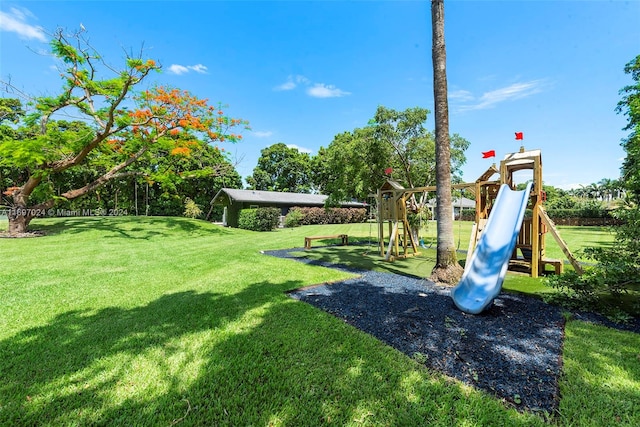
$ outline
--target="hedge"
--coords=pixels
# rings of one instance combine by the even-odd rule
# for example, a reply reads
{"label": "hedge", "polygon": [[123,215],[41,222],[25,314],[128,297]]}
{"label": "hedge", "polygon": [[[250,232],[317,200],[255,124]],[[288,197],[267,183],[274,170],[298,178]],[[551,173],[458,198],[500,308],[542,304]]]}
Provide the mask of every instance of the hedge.
{"label": "hedge", "polygon": [[301,225],[324,224],[340,224],[364,222],[367,217],[367,210],[364,208],[331,208],[327,209],[318,207],[296,207],[291,208],[285,219],[285,226],[290,227]]}
{"label": "hedge", "polygon": [[[580,226],[603,225],[617,225],[622,223],[611,216],[610,212],[604,209],[599,209],[584,208],[580,209],[547,209],[545,213],[558,225],[576,225]],[[475,221],[475,210],[471,209],[463,209],[462,221]],[[532,214],[531,209],[526,210],[525,218],[531,218]],[[460,218],[456,216],[456,221]]]}
{"label": "hedge", "polygon": [[240,228],[255,231],[270,231],[278,227],[280,212],[279,208],[261,207],[259,208],[247,209],[243,209],[239,211],[238,226]]}
{"label": "hedge", "polygon": [[549,216],[554,219],[571,218],[612,218],[609,211],[605,209],[599,208],[594,208],[584,207],[586,208],[572,209],[547,209],[546,211]]}

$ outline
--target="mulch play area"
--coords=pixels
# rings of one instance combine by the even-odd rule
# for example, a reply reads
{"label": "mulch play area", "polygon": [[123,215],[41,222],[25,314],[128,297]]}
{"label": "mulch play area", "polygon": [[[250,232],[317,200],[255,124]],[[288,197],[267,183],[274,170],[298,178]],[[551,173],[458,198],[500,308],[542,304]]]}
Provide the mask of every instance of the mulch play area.
{"label": "mulch play area", "polygon": [[[322,284],[297,290],[290,293],[292,297],[317,307],[372,335],[430,368],[491,393],[521,410],[554,412],[559,406],[558,378],[561,372],[564,321],[561,308],[547,304],[533,297],[504,293],[500,294],[491,307],[478,315],[467,314],[457,309],[450,297],[450,288],[438,286],[428,280],[388,273],[352,269],[347,267],[291,256],[292,252],[302,249],[292,249],[263,252],[266,254],[340,269],[359,274],[359,277],[332,284]],[[608,323],[600,317],[583,314],[584,320]],[[628,329],[640,331],[640,325],[633,325]]]}

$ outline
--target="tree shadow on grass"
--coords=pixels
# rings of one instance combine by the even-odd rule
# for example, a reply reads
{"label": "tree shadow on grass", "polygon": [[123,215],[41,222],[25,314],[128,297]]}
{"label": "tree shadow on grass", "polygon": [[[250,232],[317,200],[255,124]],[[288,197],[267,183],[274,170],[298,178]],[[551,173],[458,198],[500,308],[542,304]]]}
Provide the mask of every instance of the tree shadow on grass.
{"label": "tree shadow on grass", "polygon": [[[157,375],[159,381],[170,383],[180,374],[162,366],[167,359],[198,350],[181,348],[180,338],[188,335],[224,329],[235,322],[248,311],[267,303],[277,295],[280,299],[284,290],[300,284],[292,282],[277,285],[263,282],[254,284],[237,294],[229,295],[210,293],[183,292],[165,295],[146,305],[129,309],[112,307],[96,311],[71,311],[57,316],[46,325],[28,329],[0,342],[0,425],[39,425],[44,423],[63,424],[79,419],[92,423],[101,418],[100,414],[120,407],[114,395],[114,389],[122,390],[131,375],[132,363],[151,364],[150,374]],[[140,388],[154,389],[151,385],[138,378]],[[132,421],[124,424],[133,425],[139,422],[134,413]],[[137,396],[142,402],[153,396]]]}
{"label": "tree shadow on grass", "polygon": [[285,296],[284,291],[301,286],[300,282],[284,281],[279,283],[258,282],[234,294],[198,293],[191,291],[165,295],[143,306],[128,308],[113,307],[97,311],[71,311],[57,316],[46,325],[29,329],[0,341],[0,425],[171,425],[179,421],[184,425],[298,425],[321,424],[417,425],[431,422],[444,425],[488,417],[503,425],[531,424],[531,418],[504,409],[499,402],[450,382],[398,357],[394,350],[331,316]]}
{"label": "tree shadow on grass", "polygon": [[75,234],[91,231],[102,233],[101,238],[124,237],[130,239],[142,239],[147,240],[157,237],[172,235],[176,232],[186,233],[188,237],[195,237],[225,234],[231,233],[228,229],[202,221],[197,221],[185,218],[173,217],[148,217],[140,216],[136,217],[129,216],[125,217],[80,217],[49,219],[45,222],[34,221],[29,229],[41,231],[46,235]]}
{"label": "tree shadow on grass", "polygon": [[400,275],[407,277],[420,279],[421,277],[415,274],[416,270],[423,272],[425,277],[429,275],[435,263],[435,259],[428,256],[412,257],[397,259],[393,262],[388,262],[378,255],[378,247],[364,246],[322,246],[310,251],[306,251],[301,248],[294,248],[286,250],[272,251],[266,251],[267,254],[276,253],[278,257],[288,258],[314,265],[319,265],[331,268],[341,268],[358,271],[378,270]]}
{"label": "tree shadow on grass", "polygon": [[371,336],[352,329],[350,325],[299,302],[274,305],[257,328],[233,336],[215,350],[221,354],[236,354],[238,358],[213,358],[206,374],[190,391],[190,398],[197,403],[197,408],[212,425],[344,425],[441,425],[472,424],[489,416],[500,425],[516,425],[535,424],[541,420],[508,410],[499,402],[481,393],[472,391],[439,375],[435,375],[408,360],[399,358],[394,350]]}
{"label": "tree shadow on grass", "polygon": [[559,309],[528,297],[502,294],[492,307],[480,315],[469,315],[455,308],[447,289],[438,287],[427,281],[400,277],[386,273],[368,272],[361,277],[334,284],[305,289],[292,293],[294,297],[327,311],[412,357],[417,357],[429,367],[500,397],[520,408],[538,412],[545,411],[550,414],[556,411],[559,399],[558,382],[561,369],[563,330],[564,321]]}

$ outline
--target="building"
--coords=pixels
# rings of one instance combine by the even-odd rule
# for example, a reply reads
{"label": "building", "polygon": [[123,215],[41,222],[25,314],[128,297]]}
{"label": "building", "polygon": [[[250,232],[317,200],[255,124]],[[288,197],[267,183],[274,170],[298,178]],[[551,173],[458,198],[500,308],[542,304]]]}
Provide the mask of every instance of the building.
{"label": "building", "polygon": [[[294,207],[324,207],[326,200],[329,196],[316,194],[280,192],[223,188],[215,196],[212,203],[224,206],[223,218],[222,221],[225,226],[237,227],[238,223],[239,212],[243,209],[263,207],[275,207],[280,209],[282,217],[286,216],[289,210]],[[366,204],[358,202],[345,202],[340,205],[341,207],[362,208],[366,207]]]}
{"label": "building", "polygon": [[[454,219],[459,219],[461,211],[467,211],[467,210],[475,212],[476,204],[475,200],[468,199],[468,198],[463,197],[452,200],[452,204],[453,216]],[[426,205],[431,211],[432,215],[432,219],[436,219],[435,210],[437,203],[436,198],[433,198],[428,201]]]}

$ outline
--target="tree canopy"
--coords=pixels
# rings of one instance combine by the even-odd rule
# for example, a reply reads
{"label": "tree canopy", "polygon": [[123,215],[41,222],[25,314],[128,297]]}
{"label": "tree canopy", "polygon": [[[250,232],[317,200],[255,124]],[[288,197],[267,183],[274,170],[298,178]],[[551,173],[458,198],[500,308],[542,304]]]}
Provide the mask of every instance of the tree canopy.
{"label": "tree canopy", "polygon": [[[323,193],[329,195],[329,203],[337,203],[344,200],[354,199],[365,200],[371,194],[375,194],[386,179],[391,178],[408,187],[435,185],[435,136],[424,127],[429,111],[420,107],[409,108],[403,111],[397,111],[380,105],[367,126],[338,134],[327,148],[321,148],[313,160],[313,180]],[[456,134],[451,137],[451,168],[454,180],[460,180],[461,168],[466,160],[464,153],[470,142]]]}
{"label": "tree canopy", "polygon": [[[128,176],[146,174],[153,180],[168,182],[179,177],[171,172],[178,159],[189,157],[207,144],[214,146],[222,142],[238,142],[242,137],[233,129],[247,127],[247,121],[226,116],[221,105],[212,105],[189,92],[170,87],[152,86],[145,90],[137,90],[141,83],[161,67],[153,60],[127,56],[121,69],[111,66],[85,39],[82,32],[69,35],[58,29],[50,42],[52,54],[60,60],[63,85],[58,95],[29,98],[28,109],[24,115],[14,101],[3,103],[0,112],[3,122],[10,119],[14,124],[14,132],[1,132],[0,149],[0,166],[14,170],[14,184],[2,191],[10,207],[8,213],[10,234],[25,231],[31,219],[62,200],[72,200],[94,191],[108,182]],[[91,182],[56,195],[48,183],[49,176],[80,167],[99,172]],[[167,156],[176,160],[164,162],[163,167],[157,162],[154,170],[135,167],[141,164],[154,165],[153,159],[159,159]],[[208,169],[200,172],[215,175],[228,166],[210,165]],[[61,117],[78,117],[74,122],[62,121]],[[4,82],[8,89],[24,96],[8,83]]]}
{"label": "tree canopy", "polygon": [[278,143],[261,150],[261,155],[255,168],[252,175],[246,179],[251,189],[259,190],[301,193],[309,193],[312,187],[311,178],[311,159],[309,154],[300,152],[297,148],[291,148],[283,143]]}
{"label": "tree canopy", "polygon": [[622,168],[622,179],[626,187],[632,194],[636,203],[640,203],[640,55],[638,55],[624,67],[624,72],[631,75],[633,83],[622,88],[620,92],[622,97],[617,106],[616,111],[623,114],[627,117],[628,122],[624,129],[630,131],[629,136],[623,140],[622,145],[626,153]]}

